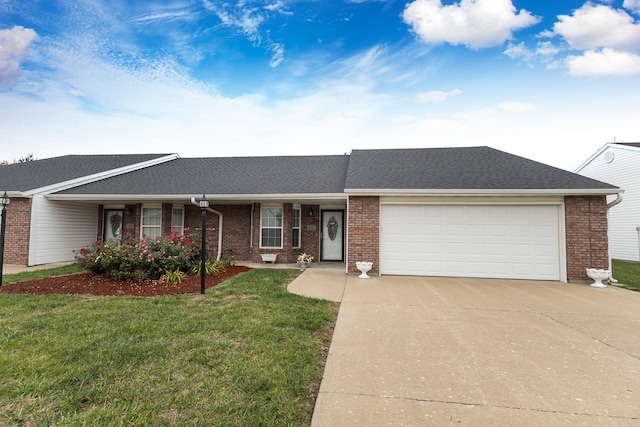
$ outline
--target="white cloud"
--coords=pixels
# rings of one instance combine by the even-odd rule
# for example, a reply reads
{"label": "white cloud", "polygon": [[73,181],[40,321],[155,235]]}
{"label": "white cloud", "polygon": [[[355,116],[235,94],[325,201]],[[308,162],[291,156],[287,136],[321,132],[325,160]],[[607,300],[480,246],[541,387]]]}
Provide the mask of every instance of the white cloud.
{"label": "white cloud", "polygon": [[284,2],[278,1],[260,7],[248,6],[245,2],[240,1],[235,4],[203,0],[203,4],[207,10],[214,13],[223,24],[223,25],[240,30],[245,37],[257,46],[265,46],[266,50],[272,54],[268,65],[273,68],[278,67],[284,59],[285,46],[283,43],[272,40],[268,31],[264,31],[259,28],[275,14],[289,16],[293,15],[291,12],[287,11]]}
{"label": "white cloud", "polygon": [[497,109],[509,113],[518,113],[535,110],[536,106],[531,103],[510,101],[509,102],[505,102],[497,104]]}
{"label": "white cloud", "polygon": [[438,133],[461,132],[467,130],[467,126],[463,123],[459,121],[447,119],[426,119],[421,121],[420,120],[418,127],[420,132],[429,134],[432,133]]}
{"label": "white cloud", "polygon": [[423,41],[429,44],[449,43],[455,45],[464,45],[473,49],[479,49],[499,45],[510,39],[514,31],[526,28],[537,23],[540,19],[523,9],[517,12],[511,0],[462,0],[457,3],[443,6],[441,0],[415,0],[407,5],[403,13],[403,19]]}
{"label": "white cloud", "polygon": [[602,48],[612,48],[620,50],[636,50],[640,45],[640,24],[634,23],[634,19],[625,11],[598,4],[587,3],[582,7],[574,11],[573,15],[558,15],[559,21],[554,24],[553,33],[562,36],[572,48],[583,50]]}
{"label": "white cloud", "polygon": [[448,92],[440,91],[436,91],[422,92],[417,94],[415,100],[419,103],[439,103],[444,101],[448,99],[449,97],[461,94],[463,92],[458,89],[454,89]]}
{"label": "white cloud", "polygon": [[286,5],[281,1],[277,1],[275,2],[264,6],[264,9],[272,12],[276,12],[280,13],[284,15],[292,16],[293,12],[286,10]]}
{"label": "white cloud", "polygon": [[516,114],[535,110],[536,106],[530,103],[513,101],[506,101],[493,106],[474,111],[457,113],[453,116],[458,120],[464,121],[470,125],[491,126],[504,125],[509,123],[509,117]]}
{"label": "white cloud", "polygon": [[[572,15],[559,15],[558,20],[553,26],[553,30],[540,32],[539,37],[549,37],[560,36],[568,47],[562,51],[559,46],[550,42],[539,42],[537,53],[546,58],[547,68],[557,68],[563,65],[571,75],[581,77],[605,76],[610,77],[640,74],[638,65],[640,49],[640,24],[623,9],[617,9],[609,5],[587,2],[581,7],[573,11]],[[622,5],[629,10],[640,11],[640,0],[626,0]]]}
{"label": "white cloud", "polygon": [[640,0],[624,0],[623,5],[623,7],[635,13],[640,15]]}
{"label": "white cloud", "polygon": [[31,43],[39,37],[33,29],[25,28],[21,26],[15,26],[10,29],[0,30],[0,85],[7,85],[13,81],[18,75],[22,61]]}
{"label": "white cloud", "polygon": [[545,41],[538,43],[535,51],[537,55],[546,58],[550,58],[559,53],[561,50],[560,48],[549,41]]}
{"label": "white cloud", "polygon": [[509,43],[507,47],[503,52],[504,54],[513,59],[518,59],[530,64],[535,57],[535,53],[530,50],[525,44],[524,42],[519,42],[521,43],[515,44]]}
{"label": "white cloud", "polygon": [[273,52],[271,60],[269,62],[269,66],[273,68],[275,68],[284,60],[285,48],[284,44],[276,43],[274,43],[271,47],[271,51]]}
{"label": "white cloud", "polygon": [[628,52],[623,52],[612,49],[603,49],[599,51],[587,51],[581,55],[572,55],[566,58],[566,64],[571,75],[583,77],[610,76],[628,76],[640,74],[640,55]]}

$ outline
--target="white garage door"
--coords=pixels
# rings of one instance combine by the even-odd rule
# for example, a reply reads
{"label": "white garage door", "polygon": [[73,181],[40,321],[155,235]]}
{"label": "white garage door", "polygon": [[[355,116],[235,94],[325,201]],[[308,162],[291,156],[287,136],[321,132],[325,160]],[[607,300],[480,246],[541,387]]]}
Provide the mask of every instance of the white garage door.
{"label": "white garage door", "polygon": [[440,276],[560,280],[558,206],[495,205],[388,205],[382,204],[381,212],[380,270],[382,274]]}

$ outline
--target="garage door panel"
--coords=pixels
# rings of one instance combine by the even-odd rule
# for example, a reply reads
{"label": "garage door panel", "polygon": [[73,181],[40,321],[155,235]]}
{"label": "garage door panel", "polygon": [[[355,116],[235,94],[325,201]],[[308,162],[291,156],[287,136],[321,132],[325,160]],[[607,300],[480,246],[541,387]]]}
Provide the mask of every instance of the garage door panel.
{"label": "garage door panel", "polygon": [[407,205],[383,205],[381,212],[381,236],[380,259],[382,274],[400,274],[511,278],[550,280],[560,280],[558,206],[496,205],[457,205],[453,206]]}
{"label": "garage door panel", "polygon": [[467,253],[470,255],[482,255],[486,254],[488,247],[489,246],[485,243],[471,243],[467,245]]}

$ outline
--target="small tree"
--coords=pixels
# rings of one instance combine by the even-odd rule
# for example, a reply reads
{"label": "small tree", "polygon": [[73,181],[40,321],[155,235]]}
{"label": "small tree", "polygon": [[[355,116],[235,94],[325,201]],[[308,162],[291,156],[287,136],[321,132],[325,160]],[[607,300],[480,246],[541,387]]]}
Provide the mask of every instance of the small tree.
{"label": "small tree", "polygon": [[29,154],[18,159],[17,163],[21,163],[30,162],[36,160],[33,154],[34,153],[29,153]]}

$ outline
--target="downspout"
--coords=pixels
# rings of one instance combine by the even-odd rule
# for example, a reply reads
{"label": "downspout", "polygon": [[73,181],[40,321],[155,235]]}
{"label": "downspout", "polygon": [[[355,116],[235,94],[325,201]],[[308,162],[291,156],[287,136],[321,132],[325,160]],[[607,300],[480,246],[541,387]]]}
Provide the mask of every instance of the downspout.
{"label": "downspout", "polygon": [[253,229],[254,215],[254,211],[255,203],[252,203],[251,207],[250,220],[250,247],[252,251],[253,249]]}
{"label": "downspout", "polygon": [[[217,214],[219,218],[219,222],[218,243],[218,252],[216,260],[218,261],[221,259],[222,249],[222,234],[223,218],[223,214],[220,212],[216,210],[209,207],[207,211]],[[199,208],[200,208],[199,203],[197,202],[195,197],[191,197],[191,203]]]}
{"label": "downspout", "polygon": [[[613,207],[622,202],[623,198],[622,193],[617,193],[616,195],[616,199],[611,202],[607,204],[607,225],[609,228],[609,210]],[[608,246],[608,258],[609,264],[608,268],[611,273],[610,274],[609,281],[613,283],[618,283],[618,281],[617,280],[613,278],[612,267],[611,249]]]}

